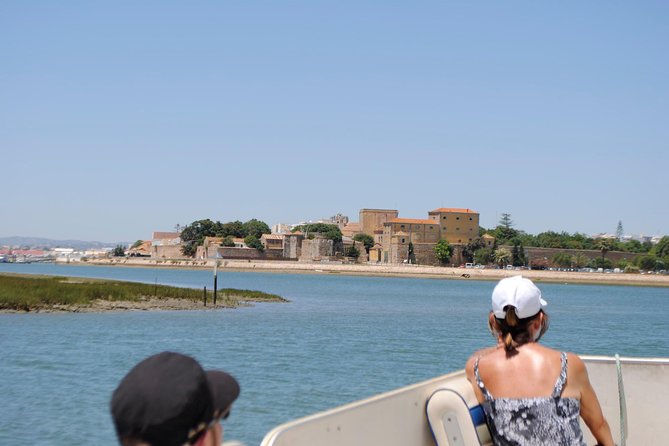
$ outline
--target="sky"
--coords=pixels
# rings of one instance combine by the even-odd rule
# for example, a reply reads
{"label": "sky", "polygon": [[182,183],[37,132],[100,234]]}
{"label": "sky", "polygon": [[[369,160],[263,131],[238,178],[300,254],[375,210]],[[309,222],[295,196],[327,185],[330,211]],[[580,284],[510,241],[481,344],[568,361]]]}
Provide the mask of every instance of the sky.
{"label": "sky", "polygon": [[397,209],[401,218],[427,218],[428,212],[439,207],[470,208],[480,213],[481,227],[496,227],[502,213],[510,214],[516,228],[534,234],[549,230],[585,233],[614,233],[620,220],[626,234],[669,235],[668,171],[669,159],[669,3],[660,1],[470,2],[428,1],[123,1],[5,1],[0,3],[0,236],[24,236],[111,242],[149,239],[153,231],[169,231],[205,217],[224,222],[257,218],[271,225],[321,219],[341,213],[356,221],[362,208]]}

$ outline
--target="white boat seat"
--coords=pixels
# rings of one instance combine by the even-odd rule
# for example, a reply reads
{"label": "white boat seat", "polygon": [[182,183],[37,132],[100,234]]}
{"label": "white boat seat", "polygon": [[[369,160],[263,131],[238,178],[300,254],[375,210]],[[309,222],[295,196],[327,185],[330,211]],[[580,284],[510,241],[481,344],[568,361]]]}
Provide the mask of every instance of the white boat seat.
{"label": "white boat seat", "polygon": [[426,409],[428,422],[437,446],[467,446],[492,445],[492,440],[485,419],[483,408],[475,401],[476,405],[470,408],[465,399],[461,394],[452,389],[443,388],[435,391],[427,401]]}

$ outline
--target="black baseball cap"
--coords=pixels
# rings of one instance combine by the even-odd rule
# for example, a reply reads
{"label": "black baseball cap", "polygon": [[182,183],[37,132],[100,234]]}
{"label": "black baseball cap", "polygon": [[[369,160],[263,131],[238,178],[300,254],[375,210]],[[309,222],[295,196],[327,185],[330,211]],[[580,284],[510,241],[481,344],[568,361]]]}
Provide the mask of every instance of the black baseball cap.
{"label": "black baseball cap", "polygon": [[111,401],[111,412],[119,439],[131,439],[140,440],[153,445],[178,446],[195,443],[206,430],[215,418],[227,415],[231,405],[240,393],[239,385],[235,378],[223,371],[213,370],[205,372],[196,360],[183,354],[172,352],[163,352],[144,359],[129,371],[113,393]]}

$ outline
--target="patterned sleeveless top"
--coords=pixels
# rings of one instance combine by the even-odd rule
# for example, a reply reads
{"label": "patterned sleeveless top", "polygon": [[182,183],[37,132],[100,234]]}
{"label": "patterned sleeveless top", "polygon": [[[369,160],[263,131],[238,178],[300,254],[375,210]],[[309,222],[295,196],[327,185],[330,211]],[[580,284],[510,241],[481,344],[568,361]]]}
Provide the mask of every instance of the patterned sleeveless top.
{"label": "patterned sleeveless top", "polygon": [[528,446],[532,445],[561,446],[586,446],[579,423],[580,409],[580,400],[575,398],[560,398],[567,376],[567,353],[561,352],[561,371],[550,397],[522,398],[495,398],[489,393],[480,377],[478,364],[480,357],[475,362],[474,371],[477,383],[485,399],[482,405],[494,444],[504,446]]}

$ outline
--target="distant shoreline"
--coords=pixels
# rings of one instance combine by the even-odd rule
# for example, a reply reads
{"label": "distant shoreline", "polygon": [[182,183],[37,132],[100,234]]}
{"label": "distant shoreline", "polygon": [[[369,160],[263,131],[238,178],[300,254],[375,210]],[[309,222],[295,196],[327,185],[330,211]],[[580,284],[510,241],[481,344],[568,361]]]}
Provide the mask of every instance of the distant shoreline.
{"label": "distant shoreline", "polygon": [[[358,264],[344,264],[332,262],[259,261],[220,259],[218,269],[221,273],[225,271],[286,273],[291,274],[334,274],[367,276],[423,278],[462,280],[485,280],[496,281],[502,278],[521,274],[537,282],[554,283],[566,283],[637,286],[669,287],[669,275],[643,274],[570,272],[563,271],[487,269],[441,267],[416,265]],[[83,264],[111,266],[142,267],[159,267],[185,269],[214,269],[214,259],[202,260],[160,260],[144,258],[120,258],[89,261]]]}

